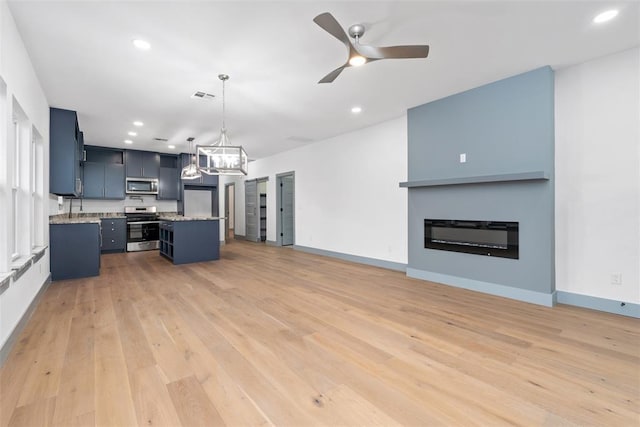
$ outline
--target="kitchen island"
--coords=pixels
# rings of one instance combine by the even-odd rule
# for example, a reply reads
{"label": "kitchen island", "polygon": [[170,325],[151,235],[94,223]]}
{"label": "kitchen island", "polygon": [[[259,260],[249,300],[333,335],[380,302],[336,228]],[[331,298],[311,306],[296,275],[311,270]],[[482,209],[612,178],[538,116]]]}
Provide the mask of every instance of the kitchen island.
{"label": "kitchen island", "polygon": [[175,264],[182,264],[205,261],[218,260],[220,256],[219,223],[220,217],[187,217],[179,215],[160,215],[160,254]]}

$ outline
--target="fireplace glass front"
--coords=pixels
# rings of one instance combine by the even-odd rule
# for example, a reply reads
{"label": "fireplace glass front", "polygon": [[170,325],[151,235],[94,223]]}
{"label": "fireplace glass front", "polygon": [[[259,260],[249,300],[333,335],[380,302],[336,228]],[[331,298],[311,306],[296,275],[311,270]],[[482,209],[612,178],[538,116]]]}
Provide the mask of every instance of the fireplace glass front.
{"label": "fireplace glass front", "polygon": [[450,220],[442,219],[424,219],[424,248],[433,249],[516,259],[519,258],[518,244],[519,240],[518,234],[519,222],[488,221]]}

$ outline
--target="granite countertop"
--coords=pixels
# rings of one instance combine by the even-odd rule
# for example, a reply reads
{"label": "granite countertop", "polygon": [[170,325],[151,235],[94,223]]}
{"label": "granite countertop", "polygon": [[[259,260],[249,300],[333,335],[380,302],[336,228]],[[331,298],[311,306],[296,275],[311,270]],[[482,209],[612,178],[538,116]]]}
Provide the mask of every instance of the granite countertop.
{"label": "granite countertop", "polygon": [[91,223],[100,223],[101,218],[127,218],[123,213],[118,213],[110,212],[108,213],[76,213],[72,214],[70,219],[68,213],[50,216],[49,221],[50,224],[68,224]]}
{"label": "granite countertop", "polygon": [[67,214],[63,214],[59,215],[49,217],[49,224],[76,224],[91,223],[100,224],[101,222],[100,217],[75,217],[69,218]]}
{"label": "granite countertop", "polygon": [[175,214],[168,214],[164,213],[160,215],[159,219],[165,221],[204,221],[217,220],[224,219],[224,217],[189,217],[181,215]]}

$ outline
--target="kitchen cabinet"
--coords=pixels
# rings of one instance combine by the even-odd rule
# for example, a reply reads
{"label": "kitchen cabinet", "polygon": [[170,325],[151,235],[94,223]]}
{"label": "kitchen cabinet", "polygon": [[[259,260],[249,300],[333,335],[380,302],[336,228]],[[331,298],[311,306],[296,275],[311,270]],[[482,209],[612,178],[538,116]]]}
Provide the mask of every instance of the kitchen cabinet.
{"label": "kitchen cabinet", "polygon": [[183,264],[197,262],[216,260],[220,259],[219,224],[219,220],[186,220],[182,221],[162,221],[160,225],[160,254],[173,262],[173,264]]}
{"label": "kitchen cabinet", "polygon": [[125,198],[125,174],[124,165],[118,164],[104,164],[105,170],[104,199],[117,199],[121,200]]}
{"label": "kitchen cabinet", "polygon": [[121,200],[125,199],[125,169],[123,163],[123,152],[120,150],[114,150],[88,146],[86,150],[86,157],[87,161],[84,164],[84,185],[83,198],[92,199],[110,199]]}
{"label": "kitchen cabinet", "polygon": [[50,224],[50,264],[52,280],[61,280],[95,276],[99,275],[100,263],[100,223]]}
{"label": "kitchen cabinet", "polygon": [[85,162],[84,167],[84,179],[85,183],[84,187],[83,198],[88,199],[104,199],[121,200],[125,199],[125,186],[124,165],[118,164],[108,164],[89,162]]}
{"label": "kitchen cabinet", "polygon": [[180,178],[178,166],[178,157],[173,155],[160,155],[159,186],[159,191],[157,197],[158,200],[179,200],[180,190]]}
{"label": "kitchen cabinet", "polygon": [[101,227],[102,239],[101,252],[105,253],[112,252],[125,252],[126,248],[126,235],[127,227],[126,218],[101,218]]}
{"label": "kitchen cabinet", "polygon": [[[201,178],[192,180],[186,180],[182,182],[189,185],[218,186],[218,175],[209,175],[202,173]],[[183,168],[190,163],[190,155],[186,153],[182,153],[181,158],[182,163],[181,168]],[[199,165],[206,166],[206,156],[199,156]]]}
{"label": "kitchen cabinet", "polygon": [[82,193],[82,182],[81,169],[83,137],[79,129],[76,111],[54,108],[50,108],[50,193],[59,195],[79,197]]}
{"label": "kitchen cabinet", "polygon": [[103,198],[104,192],[104,165],[100,163],[89,162],[85,162],[83,166],[84,170],[84,181],[83,198]]}
{"label": "kitchen cabinet", "polygon": [[81,184],[80,192],[77,197],[83,197],[84,191],[84,161],[86,160],[85,155],[84,132],[80,131],[79,134],[77,152],[78,152],[79,166],[79,176]]}
{"label": "kitchen cabinet", "polygon": [[160,160],[160,153],[132,150],[126,150],[125,153],[126,177],[145,178],[159,178]]}
{"label": "kitchen cabinet", "polygon": [[80,162],[81,163],[86,160],[85,157],[85,149],[84,136],[84,132],[80,130],[79,134],[78,143],[78,158]]}

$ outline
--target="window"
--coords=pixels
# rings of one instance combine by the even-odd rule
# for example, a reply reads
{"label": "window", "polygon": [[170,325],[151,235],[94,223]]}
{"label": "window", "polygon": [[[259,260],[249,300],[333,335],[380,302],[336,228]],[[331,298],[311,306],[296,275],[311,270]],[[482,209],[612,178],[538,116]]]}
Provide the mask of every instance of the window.
{"label": "window", "polygon": [[19,151],[20,128],[18,120],[14,117],[12,121],[13,128],[11,145],[13,164],[13,171],[11,181],[11,201],[12,211],[10,227],[12,231],[12,238],[10,247],[11,259],[12,261],[19,257],[20,224],[19,207],[19,186],[20,158]]}
{"label": "window", "polygon": [[31,187],[31,249],[44,245],[44,189],[44,166],[43,162],[44,154],[43,140],[35,128],[32,128],[31,141]]}
{"label": "window", "polygon": [[37,198],[36,187],[36,168],[37,164],[36,153],[36,138],[34,133],[32,133],[30,148],[31,169],[30,190],[30,210],[31,238],[30,245],[32,249],[37,246],[36,241],[37,224],[36,223]]}
{"label": "window", "polygon": [[11,96],[4,81],[0,78],[0,169],[7,173],[0,173],[0,248],[0,272],[9,272],[14,264],[19,265],[28,261],[35,248],[45,244],[47,219],[44,202],[45,168],[46,147],[40,134],[32,124],[14,96]]}
{"label": "window", "polygon": [[9,229],[9,221],[13,213],[10,195],[10,175],[7,173],[10,161],[8,144],[9,134],[9,118],[7,110],[7,87],[3,79],[0,76],[0,170],[6,171],[0,174],[0,229],[3,235],[7,234],[11,235],[6,237],[0,237],[0,272],[5,272],[9,269],[8,265],[9,259],[10,245],[13,240],[12,233],[8,233]]}
{"label": "window", "polygon": [[14,261],[22,256],[30,256],[32,247],[32,213],[31,194],[32,158],[31,154],[32,146],[31,127],[23,110],[14,97],[12,105],[12,126],[9,144],[9,152],[7,158],[11,160],[8,166],[10,173],[10,186],[11,190],[10,211],[10,220],[9,227],[11,235],[9,249],[10,261]]}

